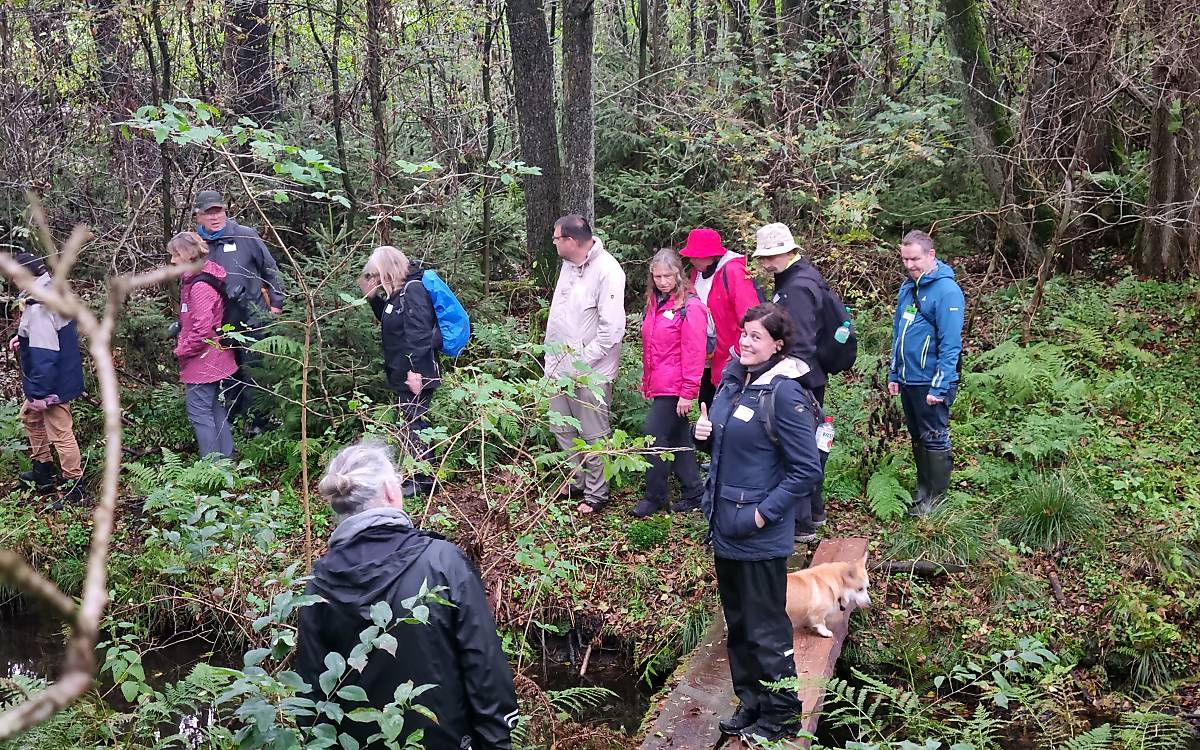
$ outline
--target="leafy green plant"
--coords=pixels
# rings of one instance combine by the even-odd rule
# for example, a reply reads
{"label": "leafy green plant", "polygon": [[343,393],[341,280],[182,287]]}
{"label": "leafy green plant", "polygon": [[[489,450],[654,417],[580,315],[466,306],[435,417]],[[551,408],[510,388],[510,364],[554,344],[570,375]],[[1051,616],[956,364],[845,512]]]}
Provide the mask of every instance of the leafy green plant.
{"label": "leafy green plant", "polygon": [[1033,548],[1053,549],[1065,544],[1077,542],[1102,531],[1106,525],[1105,508],[1065,470],[1027,475],[1002,506],[1004,515],[999,527],[1000,533],[1017,542]]}
{"label": "leafy green plant", "polygon": [[871,476],[867,483],[866,494],[869,505],[873,513],[881,520],[886,521],[903,515],[912,501],[912,494],[903,486],[897,470],[895,454],[889,456],[876,472]]}

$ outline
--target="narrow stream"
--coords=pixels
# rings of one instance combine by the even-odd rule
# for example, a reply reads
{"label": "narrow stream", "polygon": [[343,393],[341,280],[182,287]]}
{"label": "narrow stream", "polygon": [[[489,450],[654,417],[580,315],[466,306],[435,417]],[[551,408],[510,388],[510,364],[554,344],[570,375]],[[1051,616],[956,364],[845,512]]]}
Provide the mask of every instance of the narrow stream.
{"label": "narrow stream", "polygon": [[[528,670],[528,675],[547,692],[582,685],[605,687],[618,696],[575,717],[577,721],[605,726],[627,734],[635,733],[649,705],[651,689],[619,665],[617,658],[597,658],[582,679],[577,667],[551,653],[543,664],[540,660]],[[17,677],[54,679],[57,675],[64,649],[64,630],[58,620],[35,611],[0,607],[0,680]],[[194,665],[204,661],[217,666],[241,666],[241,652],[213,650],[211,643],[199,634],[175,634],[169,639],[161,641],[141,656],[147,680],[156,690],[186,677]],[[213,721],[212,715],[185,715],[179,722],[178,731],[188,738],[194,738],[193,747],[200,747],[203,729]],[[129,706],[111,683],[99,685],[104,697],[116,710],[127,710]]]}

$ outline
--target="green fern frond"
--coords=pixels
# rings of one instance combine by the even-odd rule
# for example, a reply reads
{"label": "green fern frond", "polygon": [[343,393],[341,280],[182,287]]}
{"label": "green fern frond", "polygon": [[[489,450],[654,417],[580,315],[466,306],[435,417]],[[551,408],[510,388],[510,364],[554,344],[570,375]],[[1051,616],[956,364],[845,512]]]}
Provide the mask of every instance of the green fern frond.
{"label": "green fern frond", "polygon": [[1060,746],[1058,750],[1108,750],[1112,743],[1112,729],[1109,723],[1105,723],[1069,740]]}
{"label": "green fern frond", "polygon": [[548,701],[556,710],[574,715],[580,714],[588,709],[595,708],[618,696],[615,692],[607,688],[596,686],[573,686],[561,690],[547,691],[546,696]]}
{"label": "green fern frond", "polygon": [[886,521],[901,515],[912,501],[912,494],[902,486],[893,461],[889,459],[869,479],[866,490],[867,499],[873,513],[880,519]]}
{"label": "green fern frond", "polygon": [[1156,712],[1136,712],[1123,714],[1117,728],[1117,737],[1126,750],[1185,750],[1193,738],[1191,727],[1178,717]]}

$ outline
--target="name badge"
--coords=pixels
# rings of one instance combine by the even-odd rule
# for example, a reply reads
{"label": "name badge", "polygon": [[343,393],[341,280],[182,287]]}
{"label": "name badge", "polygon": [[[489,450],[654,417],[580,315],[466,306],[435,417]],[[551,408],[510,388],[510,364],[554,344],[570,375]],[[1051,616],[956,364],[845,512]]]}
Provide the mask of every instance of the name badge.
{"label": "name badge", "polygon": [[733,412],[732,416],[744,422],[747,422],[754,417],[754,411],[744,405],[739,405]]}
{"label": "name badge", "polygon": [[237,248],[236,243],[227,243],[223,245],[223,252],[229,253],[232,252],[236,252]]}
{"label": "name badge", "polygon": [[392,313],[393,309],[393,305],[392,304],[388,304],[384,309],[384,314],[388,314]]}
{"label": "name badge", "polygon": [[663,317],[669,320],[673,320],[675,316],[675,311],[668,309],[663,313]]}
{"label": "name badge", "polygon": [[181,312],[185,313],[188,312],[188,307],[187,303],[183,303],[181,306]]}
{"label": "name badge", "polygon": [[902,315],[903,319],[908,322],[912,322],[915,318],[917,310],[913,305],[908,305],[905,309]]}

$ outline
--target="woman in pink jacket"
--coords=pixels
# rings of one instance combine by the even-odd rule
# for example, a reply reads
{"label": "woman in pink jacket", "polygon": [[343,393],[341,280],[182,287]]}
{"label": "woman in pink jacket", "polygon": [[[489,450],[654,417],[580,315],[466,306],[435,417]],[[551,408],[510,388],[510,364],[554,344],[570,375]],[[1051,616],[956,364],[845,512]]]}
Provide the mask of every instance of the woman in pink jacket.
{"label": "woman in pink jacket", "polygon": [[184,384],[186,410],[196,435],[200,456],[207,456],[215,453],[226,458],[234,458],[234,445],[226,408],[220,399],[222,381],[232,376],[237,367],[233,351],[221,345],[219,331],[224,313],[224,289],[226,270],[208,258],[209,245],[193,232],[181,232],[171,239],[167,247],[172,264],[185,265],[205,261],[200,271],[184,273],[181,280],[178,340],[174,352],[179,364],[181,380]]}
{"label": "woman in pink jacket", "polygon": [[643,352],[643,396],[651,401],[644,429],[647,434],[654,436],[656,449],[674,449],[674,460],[668,462],[656,455],[649,457],[644,498],[631,513],[638,518],[648,516],[667,505],[669,475],[673,470],[681,484],[681,499],[670,507],[673,512],[683,512],[698,508],[704,491],[692,441],[688,415],[698,395],[706,358],[707,312],[700,300],[690,292],[682,261],[673,249],[659,250],[650,263],[647,302],[642,328]]}

